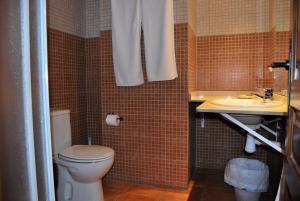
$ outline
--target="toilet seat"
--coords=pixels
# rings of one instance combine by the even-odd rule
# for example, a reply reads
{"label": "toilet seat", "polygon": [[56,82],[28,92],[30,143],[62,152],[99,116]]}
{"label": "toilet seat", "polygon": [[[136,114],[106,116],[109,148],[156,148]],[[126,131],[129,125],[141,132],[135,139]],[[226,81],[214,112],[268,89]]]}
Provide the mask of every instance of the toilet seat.
{"label": "toilet seat", "polygon": [[60,153],[58,154],[58,158],[64,160],[64,161],[80,163],[94,163],[103,161],[113,157],[114,153],[113,149],[112,149],[108,147],[96,145],[76,145],[68,148],[64,150]]}

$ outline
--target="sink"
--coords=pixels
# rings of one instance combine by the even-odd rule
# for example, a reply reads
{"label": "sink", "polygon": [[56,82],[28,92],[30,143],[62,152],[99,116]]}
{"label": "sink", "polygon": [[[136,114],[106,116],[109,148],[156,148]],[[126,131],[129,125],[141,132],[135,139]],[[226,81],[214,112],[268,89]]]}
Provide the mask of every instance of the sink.
{"label": "sink", "polygon": [[254,115],[238,114],[231,114],[231,116],[232,116],[238,120],[239,121],[247,125],[256,125],[261,123],[262,119],[262,117],[258,115]]}
{"label": "sink", "polygon": [[264,101],[261,99],[256,98],[250,99],[229,98],[228,98],[224,98],[220,99],[215,99],[209,102],[211,103],[218,106],[231,107],[253,108],[269,108],[281,106],[283,103],[280,101],[276,101],[268,100]]}

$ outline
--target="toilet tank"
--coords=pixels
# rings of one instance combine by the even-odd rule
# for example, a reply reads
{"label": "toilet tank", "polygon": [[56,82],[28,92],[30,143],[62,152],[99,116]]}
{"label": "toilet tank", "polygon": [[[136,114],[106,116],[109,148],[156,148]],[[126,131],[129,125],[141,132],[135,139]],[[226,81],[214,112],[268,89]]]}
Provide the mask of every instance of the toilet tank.
{"label": "toilet tank", "polygon": [[55,155],[59,153],[63,150],[71,146],[72,144],[71,133],[70,114],[70,110],[60,110],[56,111],[52,111],[51,114],[51,125],[52,145],[52,153]]}

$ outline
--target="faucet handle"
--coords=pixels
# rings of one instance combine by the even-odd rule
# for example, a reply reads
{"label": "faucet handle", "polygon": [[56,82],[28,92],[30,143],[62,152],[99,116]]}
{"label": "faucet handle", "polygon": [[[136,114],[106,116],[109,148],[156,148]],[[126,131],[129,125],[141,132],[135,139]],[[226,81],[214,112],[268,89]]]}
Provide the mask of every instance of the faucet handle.
{"label": "faucet handle", "polygon": [[273,97],[273,89],[271,88],[265,88],[264,90],[265,96],[266,98],[270,98]]}

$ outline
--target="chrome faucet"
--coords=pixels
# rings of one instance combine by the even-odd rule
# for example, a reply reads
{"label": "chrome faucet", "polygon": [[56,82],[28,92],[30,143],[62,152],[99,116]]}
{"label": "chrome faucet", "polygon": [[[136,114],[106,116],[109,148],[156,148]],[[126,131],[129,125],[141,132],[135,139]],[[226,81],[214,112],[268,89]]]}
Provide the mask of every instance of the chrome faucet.
{"label": "chrome faucet", "polygon": [[267,99],[272,99],[273,97],[273,89],[271,88],[257,88],[257,90],[256,91],[251,93],[251,94],[263,99],[265,101]]}

